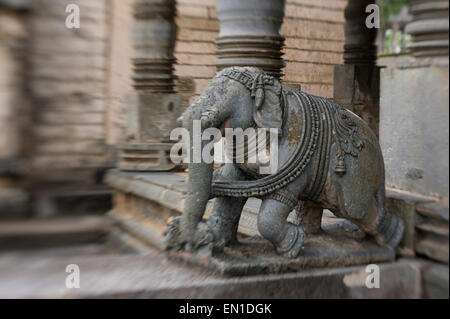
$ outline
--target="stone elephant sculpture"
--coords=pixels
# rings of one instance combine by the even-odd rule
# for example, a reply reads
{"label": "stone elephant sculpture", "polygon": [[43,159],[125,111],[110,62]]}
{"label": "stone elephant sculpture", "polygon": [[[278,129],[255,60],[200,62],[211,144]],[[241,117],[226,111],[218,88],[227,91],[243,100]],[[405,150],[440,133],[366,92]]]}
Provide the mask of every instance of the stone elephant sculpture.
{"label": "stone elephant sculpture", "polygon": [[[380,245],[396,247],[403,237],[404,223],[400,218],[385,209],[385,182],[383,158],[377,138],[363,120],[348,110],[332,101],[300,92],[295,92],[285,87],[276,79],[253,67],[234,67],[220,71],[206,90],[186,111],[180,120],[184,128],[192,132],[194,120],[200,120],[202,130],[212,127],[219,128],[275,128],[279,130],[278,143],[278,170],[273,174],[262,176],[258,173],[258,165],[243,163],[228,163],[214,171],[211,163],[189,163],[188,191],[182,215],[169,221],[166,236],[167,247],[192,251],[204,246],[214,249],[220,249],[236,241],[238,224],[243,207],[250,196],[262,199],[258,220],[258,229],[261,235],[272,243],[279,254],[290,257],[299,256],[306,235],[319,231],[323,209],[329,209],[337,216],[349,220],[367,234],[373,236]],[[298,225],[287,221],[287,217],[294,208],[300,211],[301,220]],[[207,200],[216,198],[211,217],[203,221]]]}

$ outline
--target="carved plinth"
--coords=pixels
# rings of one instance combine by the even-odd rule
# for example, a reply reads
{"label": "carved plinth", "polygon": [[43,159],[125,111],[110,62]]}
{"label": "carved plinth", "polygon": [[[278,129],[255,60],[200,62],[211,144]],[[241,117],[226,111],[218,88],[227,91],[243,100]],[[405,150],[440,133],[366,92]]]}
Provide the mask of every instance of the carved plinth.
{"label": "carved plinth", "polygon": [[119,163],[118,166],[122,171],[169,171],[175,168],[177,166],[170,160],[170,150],[173,145],[172,143],[150,143],[148,144],[126,144],[120,147]]}
{"label": "carved plinth", "polygon": [[217,41],[219,58],[215,63],[219,70],[232,66],[253,66],[261,68],[267,73],[276,77],[280,78],[282,74],[282,69],[285,65],[282,57],[283,53],[281,51],[284,44],[284,39],[280,34],[280,28],[283,22],[285,1],[261,1],[251,0],[245,1],[235,0],[229,1],[217,0],[217,11],[220,24],[220,33]]}
{"label": "carved plinth", "polygon": [[170,141],[170,133],[176,126],[176,119],[181,113],[181,103],[182,99],[180,94],[174,93],[159,94],[153,93],[138,93],[132,102],[129,112],[129,120],[127,128],[127,134],[130,142],[119,147],[119,168],[128,171],[166,171],[174,169],[176,166],[170,159],[170,150],[174,143]]}
{"label": "carved plinth", "polygon": [[358,241],[349,238],[332,236],[324,232],[307,238],[301,256],[295,259],[283,258],[275,253],[272,244],[258,236],[246,238],[234,246],[225,248],[223,253],[202,254],[201,250],[196,254],[181,252],[169,252],[169,258],[184,263],[204,268],[216,274],[227,277],[286,273],[302,271],[306,269],[328,267],[347,266],[394,261],[396,252],[388,248],[383,248],[370,241]]}
{"label": "carved plinth", "polygon": [[440,56],[449,54],[449,0],[435,0],[431,1],[423,0],[410,0],[411,6],[410,10],[413,16],[413,20],[407,25],[405,31],[409,34],[413,36],[413,42],[408,46],[414,56]]}

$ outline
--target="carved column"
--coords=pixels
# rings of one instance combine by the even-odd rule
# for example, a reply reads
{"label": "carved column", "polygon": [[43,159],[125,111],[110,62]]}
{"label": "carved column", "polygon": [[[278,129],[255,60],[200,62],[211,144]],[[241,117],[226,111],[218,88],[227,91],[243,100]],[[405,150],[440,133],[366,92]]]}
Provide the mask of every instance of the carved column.
{"label": "carved column", "polygon": [[413,36],[413,42],[408,46],[414,56],[441,56],[449,54],[449,0],[410,0],[410,11],[413,15],[413,19],[406,27],[405,32]]}
{"label": "carved column", "polygon": [[374,28],[369,29],[366,25],[367,16],[371,13],[366,13],[367,6],[376,2],[373,0],[349,0],[345,12],[345,27],[344,65],[335,66],[334,75],[334,99],[339,103],[345,106],[353,111],[364,119],[374,131],[378,134],[379,111],[379,76],[380,72],[377,66],[377,47],[375,43],[378,29]]}
{"label": "carved column", "polygon": [[133,82],[136,92],[131,103],[127,131],[128,144],[121,146],[119,168],[123,170],[134,171],[165,171],[173,169],[175,165],[170,161],[169,155],[172,144],[169,139],[171,130],[176,127],[176,119],[181,113],[181,98],[179,94],[174,93],[174,82],[173,65],[175,61],[173,52],[176,35],[176,26],[174,21],[175,13],[175,0],[134,0],[134,24],[132,30],[133,45],[135,50]]}
{"label": "carved column", "polygon": [[[449,0],[410,0],[410,9],[413,19],[406,27],[405,31],[413,37],[409,49],[411,54],[397,57],[395,63],[381,71],[380,141],[386,168],[386,184],[393,188],[390,192],[394,194],[387,202],[389,211],[396,211],[403,215],[406,222],[406,230],[403,251],[410,255],[418,254],[439,262],[449,264],[449,242],[448,231],[441,232],[449,227],[449,92]],[[403,196],[399,196],[394,193],[399,189],[405,191]]]}
{"label": "carved column", "polygon": [[217,41],[219,58],[215,63],[218,70],[232,66],[253,66],[261,68],[267,73],[276,77],[280,78],[282,74],[282,69],[285,65],[282,57],[283,53],[281,51],[284,44],[284,39],[279,32],[283,21],[285,1],[283,0],[274,1],[268,0],[217,0],[216,5],[217,12],[220,25],[220,33]]}

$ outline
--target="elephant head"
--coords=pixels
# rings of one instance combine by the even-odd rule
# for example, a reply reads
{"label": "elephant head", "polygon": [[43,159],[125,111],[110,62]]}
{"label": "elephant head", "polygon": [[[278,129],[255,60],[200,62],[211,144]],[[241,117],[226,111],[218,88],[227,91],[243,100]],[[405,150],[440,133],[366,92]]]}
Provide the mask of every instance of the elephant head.
{"label": "elephant head", "polygon": [[[168,248],[175,246],[183,246],[187,249],[196,247],[205,243],[205,238],[209,238],[212,234],[205,234],[206,230],[204,226],[200,226],[208,200],[211,198],[211,186],[213,174],[213,164],[203,163],[194,163],[192,157],[194,144],[193,139],[193,127],[194,120],[200,120],[202,131],[209,128],[240,128],[245,129],[251,127],[268,129],[273,128],[281,129],[283,124],[283,103],[281,94],[282,88],[281,83],[276,79],[267,75],[260,69],[251,67],[232,67],[221,71],[212,81],[208,88],[185,112],[178,121],[190,132],[191,157],[189,163],[188,192],[182,215],[169,229],[166,239]],[[202,149],[210,141],[203,141],[201,145]]]}

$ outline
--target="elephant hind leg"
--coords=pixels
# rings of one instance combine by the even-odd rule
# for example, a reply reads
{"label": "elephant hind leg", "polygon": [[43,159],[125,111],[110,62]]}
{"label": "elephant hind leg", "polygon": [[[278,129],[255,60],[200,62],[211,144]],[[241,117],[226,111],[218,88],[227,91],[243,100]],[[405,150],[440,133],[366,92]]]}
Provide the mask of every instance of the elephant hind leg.
{"label": "elephant hind leg", "polygon": [[299,255],[306,236],[303,227],[288,222],[287,218],[293,207],[292,207],[274,199],[264,199],[261,206],[258,218],[258,229],[261,235],[275,246],[277,253],[293,259]]}
{"label": "elephant hind leg", "polygon": [[[404,229],[404,222],[400,217],[386,210],[384,184],[377,189],[371,201],[367,207],[368,211],[363,218],[360,219],[346,218],[361,228],[361,230],[373,236],[380,245],[386,246],[394,248],[400,243],[403,237]],[[353,216],[349,212],[345,212],[343,216]]]}
{"label": "elephant hind leg", "polygon": [[398,216],[388,211],[386,207],[385,192],[384,184],[378,188],[375,196],[378,213],[377,233],[375,237],[380,244],[388,246],[394,248],[402,241],[404,233],[405,228],[404,221]]}
{"label": "elephant hind leg", "polygon": [[301,201],[295,209],[298,221],[296,224],[300,224],[303,225],[304,229],[307,234],[314,234],[318,233],[321,229],[321,225],[323,213],[323,208],[315,203],[308,201]]}

